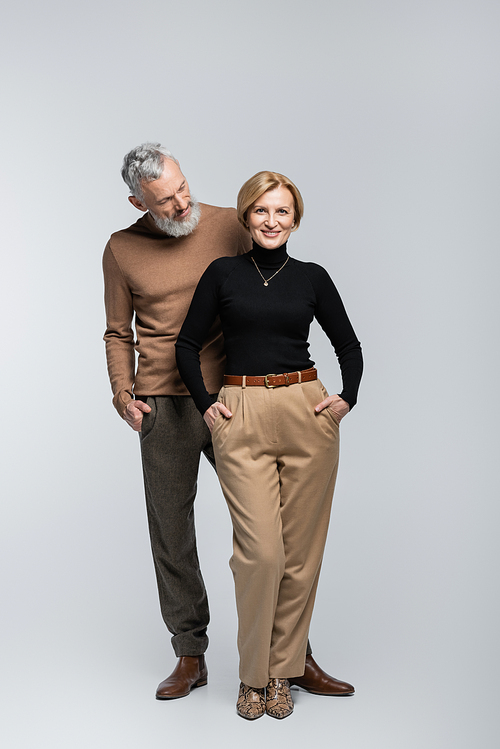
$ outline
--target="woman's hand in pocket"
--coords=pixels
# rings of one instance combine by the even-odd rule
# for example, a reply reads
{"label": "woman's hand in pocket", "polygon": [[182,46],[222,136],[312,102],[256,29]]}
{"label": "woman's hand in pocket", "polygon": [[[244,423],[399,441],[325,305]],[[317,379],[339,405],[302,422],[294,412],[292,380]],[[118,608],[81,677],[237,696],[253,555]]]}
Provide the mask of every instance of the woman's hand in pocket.
{"label": "woman's hand in pocket", "polygon": [[217,401],[210,406],[206,411],[203,417],[211,433],[216,419],[219,414],[221,414],[228,419],[232,417],[232,413],[221,403]]}
{"label": "woman's hand in pocket", "polygon": [[336,418],[339,423],[350,410],[349,404],[338,395],[329,396],[315,407],[315,412],[319,413],[326,408],[329,408]]}

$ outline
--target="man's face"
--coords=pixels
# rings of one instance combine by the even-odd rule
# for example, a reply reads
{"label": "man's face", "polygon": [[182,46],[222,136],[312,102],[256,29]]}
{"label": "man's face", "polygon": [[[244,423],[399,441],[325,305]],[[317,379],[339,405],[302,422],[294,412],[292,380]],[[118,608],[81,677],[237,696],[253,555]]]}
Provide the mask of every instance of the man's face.
{"label": "man's face", "polygon": [[170,159],[165,159],[163,172],[160,178],[154,181],[141,183],[143,196],[140,200],[134,196],[129,196],[129,201],[137,208],[142,211],[149,210],[157,227],[167,235],[178,238],[189,235],[197,227],[201,213],[200,206],[194,197],[190,195],[189,186],[177,163]]}
{"label": "man's face", "polygon": [[160,178],[151,182],[142,182],[141,186],[143,195],[142,199],[131,197],[131,202],[140,210],[148,210],[156,217],[161,219],[165,218],[181,222],[189,216],[191,209],[191,199],[188,184],[177,163],[169,159],[165,159],[163,172]]}

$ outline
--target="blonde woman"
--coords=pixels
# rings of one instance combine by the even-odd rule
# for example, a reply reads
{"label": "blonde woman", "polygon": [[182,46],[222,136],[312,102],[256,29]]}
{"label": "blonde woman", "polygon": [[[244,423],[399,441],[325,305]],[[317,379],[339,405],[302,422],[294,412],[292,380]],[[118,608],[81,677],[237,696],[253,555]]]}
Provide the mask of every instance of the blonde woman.
{"label": "blonde woman", "polygon": [[[178,368],[212,434],[218,474],[233,522],[233,554],[230,563],[234,576],[239,625],[240,685],[236,712],[250,720],[266,713],[281,720],[294,711],[289,682],[304,675],[307,639],[326,538],[338,463],[340,422],[356,402],[362,371],[362,351],[337,291],[326,270],[314,263],[295,260],[288,255],[287,243],[291,233],[298,229],[304,212],[301,194],[292,181],[280,174],[266,171],[257,173],[242,186],[238,196],[238,219],[251,234],[254,246],[248,254],[213,261],[200,281],[176,345]],[[343,385],[340,395],[328,395],[319,379],[308,349],[309,327],[314,317],[320,322],[339,359]],[[198,354],[216,316],[220,315],[225,342],[226,362],[224,385],[215,402],[205,388]]]}

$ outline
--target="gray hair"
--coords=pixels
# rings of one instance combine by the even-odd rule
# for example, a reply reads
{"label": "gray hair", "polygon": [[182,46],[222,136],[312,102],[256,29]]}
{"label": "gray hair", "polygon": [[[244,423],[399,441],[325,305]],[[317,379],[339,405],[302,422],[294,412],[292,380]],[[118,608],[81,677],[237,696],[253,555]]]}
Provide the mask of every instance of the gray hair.
{"label": "gray hair", "polygon": [[178,164],[177,160],[170,151],[165,148],[159,143],[146,142],[138,146],[127,153],[124,158],[121,173],[123,179],[129,188],[132,195],[141,200],[143,199],[143,193],[141,187],[141,181],[150,182],[159,179],[163,172],[165,159],[169,159]]}

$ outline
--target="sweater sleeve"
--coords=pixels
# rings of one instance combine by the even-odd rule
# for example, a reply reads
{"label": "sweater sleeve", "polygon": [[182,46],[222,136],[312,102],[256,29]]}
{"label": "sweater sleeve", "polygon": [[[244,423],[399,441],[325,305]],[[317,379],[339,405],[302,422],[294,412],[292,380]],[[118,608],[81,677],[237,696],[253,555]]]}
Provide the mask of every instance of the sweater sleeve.
{"label": "sweater sleeve", "polygon": [[332,280],[326,270],[317,264],[310,263],[307,270],[307,274],[315,292],[316,298],[316,305],[315,316],[319,323],[331,342],[339,362],[343,384],[342,391],[339,395],[347,402],[352,410],[356,403],[359,386],[363,370],[363,360],[360,343],[351,324],[340,296]]}
{"label": "sweater sleeve", "polygon": [[106,315],[106,330],[104,336],[108,371],[113,395],[113,403],[119,414],[123,417],[127,404],[133,399],[133,386],[135,374],[135,363],[134,336],[132,328],[133,313],[132,295],[108,242],[103,257],[103,265],[105,292],[104,296]]}
{"label": "sweater sleeve", "polygon": [[207,269],[201,278],[196,289],[187,315],[181,329],[175,345],[176,351],[176,361],[179,372],[202,416],[215,400],[208,392],[204,384],[200,363],[200,351],[212,325],[218,314],[218,290],[220,286],[220,272],[221,260],[216,260]]}

